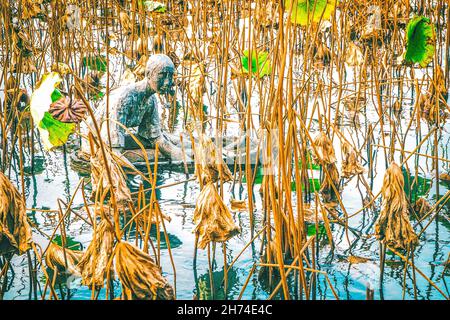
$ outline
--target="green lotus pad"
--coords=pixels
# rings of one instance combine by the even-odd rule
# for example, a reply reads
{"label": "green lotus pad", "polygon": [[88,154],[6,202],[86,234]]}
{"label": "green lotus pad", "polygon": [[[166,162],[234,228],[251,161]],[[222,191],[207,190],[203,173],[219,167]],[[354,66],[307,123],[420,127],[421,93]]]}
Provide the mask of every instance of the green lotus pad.
{"label": "green lotus pad", "polygon": [[312,22],[317,23],[321,21],[329,20],[336,6],[337,0],[285,0],[285,10],[289,12],[291,5],[291,1],[293,1],[292,8],[291,19],[292,23],[299,24],[303,26],[307,26]]}
{"label": "green lotus pad", "polygon": [[433,59],[435,51],[436,41],[436,33],[434,24],[432,24],[429,18],[422,16],[416,16],[408,23],[406,31],[406,52],[404,58],[405,62],[412,63],[418,63],[423,68],[427,66]]}
{"label": "green lotus pad", "polygon": [[[251,73],[256,76],[260,78],[264,77],[266,75],[271,75],[272,69],[269,59],[268,61],[268,52],[262,51],[257,52],[252,50],[252,56],[250,62],[249,56],[249,50],[244,50],[243,55],[241,58],[242,68],[243,73],[249,74],[249,67],[251,67]],[[249,66],[249,61],[251,65]]]}

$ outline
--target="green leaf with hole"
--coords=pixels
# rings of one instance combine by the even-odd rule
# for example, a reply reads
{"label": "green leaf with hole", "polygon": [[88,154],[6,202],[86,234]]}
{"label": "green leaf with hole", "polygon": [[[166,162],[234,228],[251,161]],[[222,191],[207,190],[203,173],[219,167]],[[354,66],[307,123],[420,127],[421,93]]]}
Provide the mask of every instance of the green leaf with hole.
{"label": "green leaf with hole", "polygon": [[337,0],[285,0],[285,9],[288,13],[292,4],[291,22],[297,24],[306,26],[313,22],[317,23],[321,21],[329,20],[333,12],[334,12]]}
{"label": "green leaf with hole", "polygon": [[256,52],[258,51],[253,50],[250,58],[249,50],[244,50],[243,55],[241,58],[242,68],[242,73],[248,74],[251,69],[251,74],[260,78],[271,74],[272,70],[271,64],[268,58],[268,52],[262,51]]}
{"label": "green leaf with hole", "polygon": [[102,72],[106,72],[107,70],[107,60],[105,56],[101,55],[96,55],[98,56],[87,56],[82,59],[83,66],[87,67],[91,70],[99,71]]}
{"label": "green leaf with hole", "polygon": [[431,22],[429,18],[422,16],[415,16],[408,24],[406,30],[406,50],[404,58],[405,62],[410,63],[418,63],[423,69],[433,60],[436,44],[436,34],[435,25]]}

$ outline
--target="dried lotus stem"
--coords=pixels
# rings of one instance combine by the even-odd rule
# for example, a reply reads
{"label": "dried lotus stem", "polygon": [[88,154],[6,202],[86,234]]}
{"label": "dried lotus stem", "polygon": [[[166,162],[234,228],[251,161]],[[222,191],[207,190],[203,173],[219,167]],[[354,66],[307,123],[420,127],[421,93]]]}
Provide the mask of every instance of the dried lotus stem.
{"label": "dried lotus stem", "polygon": [[32,231],[27,219],[25,203],[18,190],[4,174],[0,172],[0,256],[9,253],[13,253],[22,254],[31,248],[32,236]]}
{"label": "dried lotus stem", "polygon": [[98,290],[103,287],[106,275],[108,262],[113,251],[114,241],[114,229],[106,219],[103,219],[97,226],[93,236],[92,240],[80,261],[79,262],[78,266],[82,276],[82,284],[91,288],[93,287]]}
{"label": "dried lotus stem", "polygon": [[408,205],[404,189],[404,180],[401,168],[393,161],[385,173],[381,192],[382,194],[382,205],[380,213],[375,226],[375,233],[379,240],[385,244],[394,248],[399,248],[406,249],[419,242],[410,223],[408,212]]}
{"label": "dried lotus stem", "polygon": [[134,246],[126,242],[121,242],[116,246],[115,265],[116,272],[121,282],[123,287],[131,293],[131,297],[126,298],[145,300],[174,300],[174,292],[172,287],[162,275],[161,270],[154,262],[152,258],[141,250]]}
{"label": "dried lotus stem", "polygon": [[197,200],[194,215],[195,232],[199,240],[198,247],[201,249],[205,249],[208,243],[212,241],[217,242],[224,242],[240,232],[240,229],[235,225],[229,210],[218,193],[213,183],[209,182],[202,190]]}

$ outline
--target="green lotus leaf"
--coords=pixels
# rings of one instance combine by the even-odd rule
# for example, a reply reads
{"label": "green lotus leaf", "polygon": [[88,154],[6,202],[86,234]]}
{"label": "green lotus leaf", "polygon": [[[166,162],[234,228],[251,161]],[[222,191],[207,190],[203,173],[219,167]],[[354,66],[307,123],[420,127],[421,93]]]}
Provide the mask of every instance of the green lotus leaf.
{"label": "green lotus leaf", "polygon": [[106,72],[107,70],[107,60],[105,56],[97,55],[99,56],[87,56],[82,59],[83,66],[87,66],[89,69],[98,71],[102,72]]}
{"label": "green lotus leaf", "polygon": [[336,6],[337,0],[285,0],[285,6],[287,13],[290,10],[292,1],[293,1],[291,19],[292,23],[299,24],[303,26],[307,26],[312,22],[316,23],[322,21],[329,20]]}
{"label": "green lotus leaf", "polygon": [[[244,50],[243,55],[241,58],[242,68],[242,72],[248,74],[250,67],[252,75],[259,76],[260,79],[266,75],[270,75],[272,71],[270,60],[268,60],[268,52],[262,51],[257,52],[252,50],[251,62],[249,55],[249,50]],[[250,61],[250,66],[248,65]]]}
{"label": "green lotus leaf", "polygon": [[74,132],[75,128],[75,124],[71,123],[63,123],[53,118],[53,117],[48,111],[52,103],[62,98],[61,92],[56,88],[62,80],[61,76],[56,72],[52,72],[44,75],[31,96],[30,107],[30,111],[34,121],[37,125],[45,150],[50,150],[55,147],[63,145],[67,140],[70,134]]}
{"label": "green lotus leaf", "polygon": [[[43,137],[44,139],[48,139],[48,141],[51,145],[50,149],[54,147],[62,146],[66,143],[69,137],[75,130],[75,123],[64,123],[58,120],[54,119],[52,115],[48,112],[45,112],[44,117],[40,123],[38,127],[44,130],[49,134]],[[42,137],[42,131],[41,134]]]}
{"label": "green lotus leaf", "polygon": [[410,63],[418,63],[423,68],[427,66],[433,59],[435,51],[436,41],[436,33],[434,24],[432,24],[429,18],[422,16],[416,16],[408,23],[406,31],[406,50],[404,58],[405,62]]}

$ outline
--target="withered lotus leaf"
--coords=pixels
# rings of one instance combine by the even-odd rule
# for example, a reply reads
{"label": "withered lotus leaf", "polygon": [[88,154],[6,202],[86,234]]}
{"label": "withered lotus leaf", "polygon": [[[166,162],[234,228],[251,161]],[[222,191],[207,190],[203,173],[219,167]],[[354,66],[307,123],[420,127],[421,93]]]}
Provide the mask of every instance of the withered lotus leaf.
{"label": "withered lotus leaf", "polygon": [[79,262],[78,266],[82,276],[82,284],[92,288],[100,289],[104,284],[105,277],[107,273],[107,267],[113,251],[114,241],[114,231],[112,225],[105,219],[103,219],[97,226],[93,236],[92,240],[80,261]]}
{"label": "withered lotus leaf", "polygon": [[358,158],[356,152],[352,146],[347,142],[342,143],[342,150],[344,157],[344,159],[342,163],[342,176],[346,178],[349,178],[355,175],[361,174],[365,171],[362,165],[358,160]]}
{"label": "withered lotus leaf", "polygon": [[193,219],[195,226],[195,232],[198,237],[198,247],[202,249],[206,248],[207,244],[212,241],[217,242],[224,242],[240,232],[240,228],[235,225],[230,211],[224,203],[217,191],[213,182],[209,182],[202,190],[197,200]]}
{"label": "withered lotus leaf", "polygon": [[322,131],[316,138],[313,143],[315,148],[314,147],[312,151],[313,160],[322,164],[330,164],[336,162],[336,158],[332,142],[328,136]]}
{"label": "withered lotus leaf", "polygon": [[320,192],[322,196],[323,201],[327,203],[330,202],[334,202],[337,198],[336,191],[339,192],[339,185],[340,181],[339,172],[337,168],[336,164],[332,163],[333,164],[327,164],[325,168],[329,174],[324,173],[321,185]]}
{"label": "withered lotus leaf", "polygon": [[22,197],[17,189],[5,175],[0,172],[0,256],[7,253],[15,253],[22,254],[31,248],[32,236],[31,228],[27,220],[26,211],[26,207]]}
{"label": "withered lotus leaf", "polygon": [[130,291],[133,299],[146,300],[174,300],[174,291],[172,287],[162,275],[160,267],[156,264],[150,256],[131,244],[122,241],[116,246],[115,265],[116,272],[124,288]]}
{"label": "withered lotus leaf", "polygon": [[72,274],[79,275],[79,270],[77,265],[83,255],[83,251],[73,250],[66,248],[65,249],[57,244],[50,242],[45,255],[45,260],[47,267],[51,269],[56,272],[64,272]]}
{"label": "withered lotus leaf", "polygon": [[382,190],[382,204],[380,214],[375,225],[375,233],[378,239],[386,244],[395,248],[405,249],[418,243],[418,239],[410,223],[408,212],[408,205],[404,189],[404,180],[401,168],[394,162],[392,162],[384,175]]}
{"label": "withered lotus leaf", "polygon": [[205,185],[209,182],[216,182],[219,178],[224,182],[232,180],[232,174],[227,165],[224,161],[222,155],[220,155],[216,147],[210,138],[203,135],[199,137],[200,143],[196,148],[196,160],[199,164],[198,169],[200,171],[195,173],[203,182]]}
{"label": "withered lotus leaf", "polygon": [[[99,147],[96,152],[90,158],[91,168],[92,190],[93,190],[92,195],[95,196],[99,192],[111,192],[111,188],[115,195],[117,203],[131,201],[131,193],[126,183],[125,176],[120,166],[113,158],[109,150],[106,150],[106,161],[104,161],[102,153]],[[110,186],[106,169],[106,164],[109,167],[113,184],[113,186]]]}

